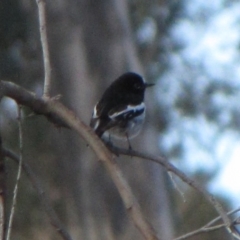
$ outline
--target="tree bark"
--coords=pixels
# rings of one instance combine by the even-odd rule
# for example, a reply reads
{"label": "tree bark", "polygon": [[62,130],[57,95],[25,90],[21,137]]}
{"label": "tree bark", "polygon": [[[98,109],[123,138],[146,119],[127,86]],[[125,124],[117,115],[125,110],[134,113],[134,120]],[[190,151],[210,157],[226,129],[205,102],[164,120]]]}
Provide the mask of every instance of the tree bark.
{"label": "tree bark", "polygon": [[[110,0],[104,1],[82,0],[80,1],[62,1],[57,4],[47,0],[48,12],[48,22],[49,40],[53,70],[53,88],[52,95],[61,94],[63,102],[75,111],[85,122],[89,122],[92,110],[107,85],[124,72],[129,71],[143,72],[137,53],[130,25],[127,1]],[[45,135],[54,143],[54,152],[57,169],[60,173],[58,180],[65,198],[67,207],[68,224],[74,229],[74,238],[79,239],[103,240],[122,239],[141,239],[141,236],[128,217],[120,198],[111,180],[101,165],[84,142],[77,140],[76,136],[64,130],[60,133],[56,133],[51,130]],[[169,206],[170,202],[163,170],[151,163],[146,163],[122,157],[118,160],[148,219],[158,232],[160,239],[167,240],[173,238],[173,228]],[[154,116],[154,107],[149,103],[155,100],[149,90],[147,94],[148,120],[140,137],[133,141],[134,148],[140,148],[152,153],[159,153],[158,146],[158,136],[152,116]],[[74,222],[75,227],[70,225]]]}

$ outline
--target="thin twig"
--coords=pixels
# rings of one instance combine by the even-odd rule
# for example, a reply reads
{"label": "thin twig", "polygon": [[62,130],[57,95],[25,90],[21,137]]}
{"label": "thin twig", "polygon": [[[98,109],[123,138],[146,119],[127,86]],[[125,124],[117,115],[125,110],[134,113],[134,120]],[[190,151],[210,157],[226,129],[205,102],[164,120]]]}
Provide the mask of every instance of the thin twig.
{"label": "thin twig", "polygon": [[232,222],[231,227],[233,234],[233,235],[236,239],[240,239],[240,232],[238,228],[236,226],[240,224],[240,217],[239,216]]}
{"label": "thin twig", "polygon": [[[26,162],[23,162],[23,169],[26,174],[30,180],[33,186],[36,190],[38,194],[43,206],[45,211],[49,218],[52,224],[56,230],[64,240],[72,240],[72,238],[68,232],[65,228],[65,227],[61,222],[57,216],[54,210],[51,206],[50,201],[45,192],[42,185],[37,176],[31,168]],[[19,164],[20,160],[20,159],[17,154],[5,148],[3,148],[3,154],[7,157],[13,160]]]}
{"label": "thin twig", "polygon": [[[209,227],[221,219],[222,218],[218,217],[212,220],[208,223],[202,227],[193,231],[176,238],[174,240],[184,240],[199,234],[208,232],[218,230],[218,229],[226,227],[225,224],[221,224],[211,227]],[[231,215],[235,213],[240,211],[240,208],[237,208],[227,213],[227,215]]]}
{"label": "thin twig", "polygon": [[177,191],[178,193],[179,191],[180,196],[181,196],[184,203],[186,202],[185,194],[184,193],[180,188],[174,178],[173,174],[170,172],[168,172],[170,178],[172,182],[174,187]]}
{"label": "thin twig", "polygon": [[[208,228],[206,227],[209,227],[218,221],[221,220],[221,217],[219,216],[217,217],[209,222],[209,223],[204,226],[204,227]],[[240,207],[237,208],[228,212],[227,215],[231,215],[236,213],[240,211]]]}
{"label": "thin twig", "polygon": [[216,210],[219,214],[224,224],[223,225],[234,238],[239,239],[240,239],[240,234],[237,228],[232,223],[228,215],[224,210],[222,206],[217,200],[214,196],[209,193],[203,188],[199,185],[193,180],[188,178],[183,172],[179,170],[173,165],[163,157],[157,157],[153,155],[139,152],[131,149],[124,149],[116,147],[112,145],[109,145],[108,148],[114,153],[118,155],[120,155],[120,154],[129,156],[134,157],[134,156],[140,158],[152,161],[162,165],[163,166],[170,172],[174,173],[176,175],[183,181],[192,187],[196,190],[203,194],[203,195],[210,203]]}
{"label": "thin twig", "polygon": [[109,151],[103,143],[96,135],[90,127],[85,124],[71,111],[59,102],[51,99],[39,98],[34,94],[26,90],[15,84],[3,81],[0,81],[0,89],[2,86],[2,91],[4,95],[16,99],[20,103],[29,107],[38,114],[42,114],[48,117],[52,121],[57,121],[65,126],[67,126],[73,130],[81,136],[89,145],[93,150],[97,156],[97,157],[103,164],[108,171],[113,181],[116,186],[126,208],[135,225],[143,235],[145,239],[150,240],[154,240],[158,239],[155,232],[151,226],[147,221],[144,216],[128,184],[124,178],[120,169],[115,161],[114,161],[112,153]]}
{"label": "thin twig", "polygon": [[46,15],[46,4],[45,0],[36,0],[38,7],[39,16],[39,20],[40,32],[42,49],[43,53],[44,71],[44,82],[43,97],[45,97],[46,98],[50,96],[51,78],[51,65],[50,61],[49,50],[47,34]]}
{"label": "thin twig", "polygon": [[13,218],[15,211],[17,196],[18,192],[18,188],[21,175],[23,158],[23,140],[22,121],[22,110],[20,105],[18,105],[18,118],[19,134],[19,138],[20,154],[18,168],[17,176],[15,185],[14,190],[13,199],[10,214],[8,226],[7,231],[6,240],[10,240],[11,231],[12,227]]}
{"label": "thin twig", "polygon": [[212,227],[206,228],[205,227],[203,228],[198,229],[194,231],[188,233],[184,235],[174,239],[175,240],[184,240],[197,235],[204,233],[215,231],[219,229],[227,227],[224,225],[226,224],[220,224]]}
{"label": "thin twig", "polygon": [[223,222],[229,232],[232,233],[231,229],[230,228],[231,222],[228,216],[224,210],[223,209],[222,205],[216,200],[214,196],[209,193],[203,188],[199,185],[193,180],[188,177],[181,171],[164,158],[162,157],[157,157],[151,154],[142,153],[134,150],[128,149],[124,149],[116,147],[111,145],[109,148],[112,152],[118,155],[122,154],[123,155],[131,156],[132,157],[136,157],[148,160],[150,160],[159,164],[166,168],[166,170],[171,172],[178,176],[182,181],[186,183],[192,187],[196,190],[203,194],[203,196],[207,199],[220,215]]}

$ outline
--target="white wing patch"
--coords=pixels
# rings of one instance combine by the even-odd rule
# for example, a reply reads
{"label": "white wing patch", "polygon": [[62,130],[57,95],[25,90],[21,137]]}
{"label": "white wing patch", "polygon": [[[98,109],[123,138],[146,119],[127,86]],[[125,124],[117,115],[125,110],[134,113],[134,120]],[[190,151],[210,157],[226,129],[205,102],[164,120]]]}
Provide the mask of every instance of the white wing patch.
{"label": "white wing patch", "polygon": [[112,119],[113,119],[128,112],[133,111],[135,112],[140,111],[145,109],[145,105],[143,101],[141,104],[137,105],[128,105],[126,106],[128,107],[123,110],[119,112],[116,112],[108,116]]}
{"label": "white wing patch", "polygon": [[97,105],[99,104],[96,104],[93,110],[92,118],[98,118],[99,116],[97,114]]}

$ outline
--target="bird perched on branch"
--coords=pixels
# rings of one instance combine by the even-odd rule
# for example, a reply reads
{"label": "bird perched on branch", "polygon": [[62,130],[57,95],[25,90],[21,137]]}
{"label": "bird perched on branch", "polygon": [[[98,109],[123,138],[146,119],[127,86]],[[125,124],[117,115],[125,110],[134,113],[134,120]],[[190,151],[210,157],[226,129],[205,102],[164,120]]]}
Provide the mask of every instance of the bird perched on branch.
{"label": "bird perched on branch", "polygon": [[143,124],[145,116],[145,112],[144,95],[146,88],[155,85],[150,83],[146,83],[143,78],[143,77],[136,73],[131,72],[127,72],[118,78],[107,88],[99,102],[95,105],[92,116],[91,120],[90,125],[96,133],[100,138],[107,137],[112,137],[122,139],[127,139],[129,143],[129,139],[135,137],[139,132]]}

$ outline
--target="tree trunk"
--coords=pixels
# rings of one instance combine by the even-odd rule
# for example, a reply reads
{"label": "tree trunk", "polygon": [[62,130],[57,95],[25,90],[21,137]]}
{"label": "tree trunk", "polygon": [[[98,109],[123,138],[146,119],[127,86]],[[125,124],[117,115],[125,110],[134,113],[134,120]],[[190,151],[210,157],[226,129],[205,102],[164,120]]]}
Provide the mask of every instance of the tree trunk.
{"label": "tree trunk", "polygon": [[[128,9],[126,1],[112,0],[100,1],[82,0],[80,1],[62,1],[57,7],[54,2],[48,1],[48,27],[50,38],[51,59],[53,63],[54,87],[54,94],[62,94],[62,101],[75,111],[79,117],[87,123],[91,116],[92,109],[106,87],[111,82],[121,74],[129,70],[144,73],[138,59],[130,25]],[[88,147],[73,134],[64,129],[62,133],[54,134],[50,131],[49,136],[55,144],[56,158],[60,173],[59,179],[67,206],[68,224],[71,228],[75,239],[89,239],[94,240],[105,239],[143,239],[128,217],[117,191],[107,173]],[[148,219],[158,232],[160,239],[165,240],[173,238],[173,229],[169,205],[170,203],[164,176],[164,171],[156,164],[129,158],[120,157],[118,161]],[[155,108],[149,102],[154,101],[154,97],[150,97],[152,90],[147,91],[148,119],[140,136],[133,141],[134,149],[159,154],[158,145],[158,135],[154,125],[155,120],[151,120]]]}

